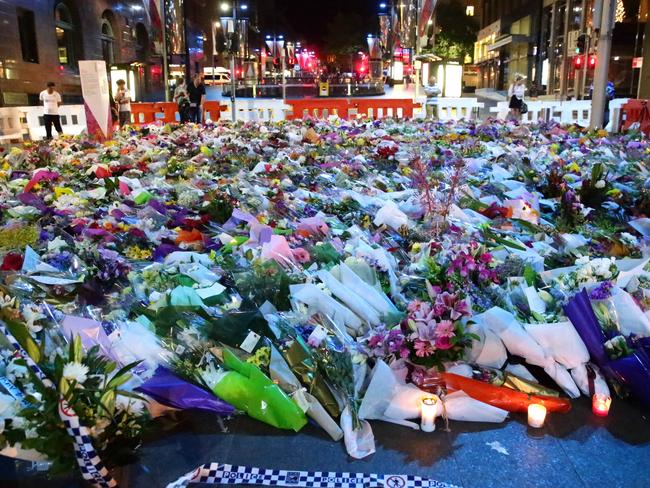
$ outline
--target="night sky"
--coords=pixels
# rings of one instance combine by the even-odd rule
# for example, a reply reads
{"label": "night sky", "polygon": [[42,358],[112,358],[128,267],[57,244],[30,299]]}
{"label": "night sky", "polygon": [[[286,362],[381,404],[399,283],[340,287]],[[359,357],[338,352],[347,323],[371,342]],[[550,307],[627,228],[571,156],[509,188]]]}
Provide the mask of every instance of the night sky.
{"label": "night sky", "polygon": [[275,25],[278,32],[282,32],[291,37],[304,39],[309,44],[323,45],[328,30],[328,25],[338,13],[357,14],[360,18],[359,31],[365,34],[376,31],[377,19],[377,12],[379,0],[258,0],[261,28],[272,29]]}

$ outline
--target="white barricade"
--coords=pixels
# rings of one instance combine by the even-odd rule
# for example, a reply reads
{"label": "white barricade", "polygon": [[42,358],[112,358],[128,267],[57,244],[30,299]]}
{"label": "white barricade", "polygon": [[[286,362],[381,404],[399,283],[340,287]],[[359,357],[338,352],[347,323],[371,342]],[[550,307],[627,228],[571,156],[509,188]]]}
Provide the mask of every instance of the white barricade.
{"label": "white barricade", "polygon": [[627,103],[631,99],[627,98],[618,98],[611,101],[609,105],[610,113],[610,121],[606,128],[610,133],[618,133],[621,129],[622,119],[622,106]]}
{"label": "white barricade", "polygon": [[[484,103],[478,102],[478,98],[448,97],[439,97],[434,101],[429,103],[437,106],[437,118],[441,121],[468,119],[478,118],[479,110],[484,107]],[[416,117],[426,117],[426,111],[427,97],[420,97],[416,100],[423,105],[414,115]]]}
{"label": "white barricade", "polygon": [[[554,120],[562,124],[577,124],[584,127],[589,127],[591,119],[592,100],[574,100],[570,101],[550,100],[525,100],[528,107],[528,113],[522,116],[522,123],[528,124],[540,121],[547,121]],[[619,131],[620,127],[621,113],[622,107],[629,99],[614,99],[609,103],[610,111],[610,122],[607,127],[607,131],[615,133]],[[497,119],[502,120],[506,118],[509,111],[508,106],[509,102],[499,102],[496,106],[491,108],[489,112],[494,113]]]}
{"label": "white barricade", "polygon": [[[65,135],[78,135],[86,129],[86,119],[84,105],[62,105],[59,110],[62,128]],[[31,106],[29,107],[19,107],[17,108],[25,113],[30,139],[34,141],[44,139],[46,134],[43,118],[43,107],[37,106]],[[57,132],[53,129],[53,135]]]}
{"label": "white barricade", "polygon": [[5,108],[0,108],[0,143],[18,143],[24,141],[24,135],[28,135],[24,112],[16,107],[7,107]]}
{"label": "white barricade", "polygon": [[[253,121],[266,122],[274,122],[281,121],[285,119],[286,112],[291,110],[290,106],[285,104],[282,99],[241,98],[236,100],[236,104],[237,120],[245,122]],[[226,121],[231,120],[231,103],[225,99],[223,102],[227,107],[226,111],[221,112],[221,119]]]}

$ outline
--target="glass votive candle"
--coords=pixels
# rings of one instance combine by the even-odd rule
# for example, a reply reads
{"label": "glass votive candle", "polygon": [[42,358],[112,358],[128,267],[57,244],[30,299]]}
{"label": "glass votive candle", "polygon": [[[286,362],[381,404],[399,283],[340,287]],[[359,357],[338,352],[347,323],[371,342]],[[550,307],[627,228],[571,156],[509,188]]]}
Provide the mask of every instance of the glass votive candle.
{"label": "glass votive candle", "polygon": [[528,426],[535,428],[539,428],[543,427],[546,418],[547,410],[545,406],[540,404],[530,404],[528,407]]}
{"label": "glass votive candle", "polygon": [[428,396],[421,399],[421,430],[425,432],[433,432],[435,429],[435,421],[437,413],[438,403],[438,396]]}
{"label": "glass votive candle", "polygon": [[609,411],[611,403],[611,398],[609,395],[601,394],[594,394],[592,398],[592,412],[596,415],[602,417],[608,416]]}

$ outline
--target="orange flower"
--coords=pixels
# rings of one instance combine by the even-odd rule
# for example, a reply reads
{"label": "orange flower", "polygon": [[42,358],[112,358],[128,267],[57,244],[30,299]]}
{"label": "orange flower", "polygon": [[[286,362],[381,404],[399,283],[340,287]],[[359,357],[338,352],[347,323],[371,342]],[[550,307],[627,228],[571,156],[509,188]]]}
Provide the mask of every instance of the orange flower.
{"label": "orange flower", "polygon": [[201,232],[196,229],[192,229],[191,231],[179,230],[178,235],[176,239],[176,244],[185,243],[190,243],[203,240],[203,236]]}

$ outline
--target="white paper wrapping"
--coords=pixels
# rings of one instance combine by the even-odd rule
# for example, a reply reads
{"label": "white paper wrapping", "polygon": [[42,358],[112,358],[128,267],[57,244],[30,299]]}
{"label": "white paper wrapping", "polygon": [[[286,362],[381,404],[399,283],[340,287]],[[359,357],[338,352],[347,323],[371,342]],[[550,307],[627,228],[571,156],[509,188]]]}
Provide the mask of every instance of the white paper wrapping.
{"label": "white paper wrapping", "polygon": [[290,291],[292,299],[305,304],[309,307],[311,313],[321,313],[331,318],[340,328],[345,327],[355,331],[359,330],[362,324],[361,319],[350,310],[326,294],[315,285],[311,284],[290,285]]}
{"label": "white paper wrapping", "polygon": [[340,283],[328,270],[322,270],[317,273],[320,280],[328,287],[332,294],[347,306],[362,319],[371,325],[376,325],[380,323],[380,319],[379,314],[368,302],[358,295],[350,288]]}
{"label": "white paper wrapping", "polygon": [[558,323],[528,324],[524,325],[525,330],[539,343],[549,356],[553,357],[556,361],[569,369],[577,367],[589,361],[589,354],[582,340],[571,323],[568,321]]}
{"label": "white paper wrapping", "polygon": [[488,404],[481,402],[470,397],[462,391],[458,391],[448,395],[444,399],[444,404],[448,418],[452,420],[478,422],[486,422],[501,423],[507,418],[508,412]]}
{"label": "white paper wrapping", "polygon": [[344,434],[344,441],[348,454],[355,459],[362,459],[374,453],[375,447],[374,435],[370,425],[367,421],[361,419],[361,426],[358,430],[353,430],[353,424],[351,415],[348,407],[346,407],[341,414],[340,424]]}

